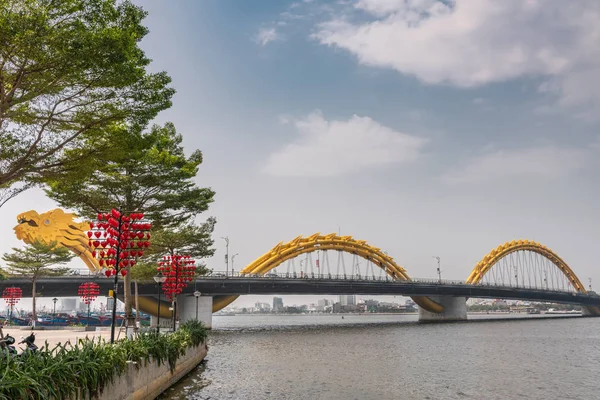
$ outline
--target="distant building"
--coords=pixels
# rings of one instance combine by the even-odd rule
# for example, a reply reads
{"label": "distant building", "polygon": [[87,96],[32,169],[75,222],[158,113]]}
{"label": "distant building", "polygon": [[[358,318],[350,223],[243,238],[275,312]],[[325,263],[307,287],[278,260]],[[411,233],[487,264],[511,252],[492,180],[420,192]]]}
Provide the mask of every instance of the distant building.
{"label": "distant building", "polygon": [[271,305],[268,303],[260,302],[256,302],[255,305],[256,310],[260,312],[269,312],[271,309]]}
{"label": "distant building", "polygon": [[107,297],[107,303],[106,307],[107,311],[112,312],[114,299],[112,298],[114,297]]}
{"label": "distant building", "polygon": [[69,312],[77,309],[77,303],[78,299],[74,298],[64,298],[60,300],[60,310],[67,312]]}
{"label": "distant building", "polygon": [[319,299],[317,305],[324,308],[325,307],[333,305],[333,301],[328,299],[321,299],[320,301]]}
{"label": "distant building", "polygon": [[284,310],[284,308],[283,299],[279,297],[274,297],[273,300],[273,308],[272,306],[273,312],[283,312]]}
{"label": "distant building", "polygon": [[356,296],[354,295],[340,295],[339,298],[339,302],[342,307],[347,306],[355,306],[356,304]]}

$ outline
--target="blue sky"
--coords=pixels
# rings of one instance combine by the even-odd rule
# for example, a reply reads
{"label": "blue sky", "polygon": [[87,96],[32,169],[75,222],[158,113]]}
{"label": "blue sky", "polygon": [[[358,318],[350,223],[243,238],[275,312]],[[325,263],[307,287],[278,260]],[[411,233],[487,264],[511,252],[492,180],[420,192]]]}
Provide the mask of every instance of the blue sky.
{"label": "blue sky", "polygon": [[[187,149],[201,149],[205,157],[197,182],[217,190],[216,202],[206,214],[217,216],[215,258],[206,261],[211,269],[223,269],[224,242],[218,238],[227,235],[231,238],[230,254],[238,253],[236,269],[252,261],[281,240],[289,240],[300,234],[341,231],[387,250],[414,277],[433,277],[436,271],[432,255],[441,255],[445,277],[464,280],[476,262],[489,250],[506,241],[525,237],[546,244],[564,258],[587,284],[588,275],[600,284],[594,251],[600,238],[598,203],[600,80],[600,4],[596,1],[522,1],[350,0],[342,1],[152,0],[139,2],[149,13],[146,23],[151,32],[141,45],[152,60],[152,70],[167,70],[177,91],[172,108],[159,116],[158,122],[173,121],[184,137]],[[53,205],[34,190],[0,208],[0,216],[7,238],[0,251],[18,244],[9,231],[18,212],[33,208],[44,211]],[[239,299],[240,304],[251,304],[255,298]]]}

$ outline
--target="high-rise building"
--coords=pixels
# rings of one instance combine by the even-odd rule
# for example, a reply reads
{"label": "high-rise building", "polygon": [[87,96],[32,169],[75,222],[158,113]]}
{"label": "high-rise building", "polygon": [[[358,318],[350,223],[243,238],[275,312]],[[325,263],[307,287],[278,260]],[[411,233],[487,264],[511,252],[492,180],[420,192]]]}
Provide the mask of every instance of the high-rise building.
{"label": "high-rise building", "polygon": [[279,297],[274,297],[273,300],[273,312],[279,312],[284,310],[283,299]]}
{"label": "high-rise building", "polygon": [[350,305],[355,306],[356,304],[356,296],[354,295],[340,295],[339,298],[339,302],[341,306],[346,306]]}
{"label": "high-rise building", "polygon": [[271,310],[271,305],[268,303],[261,302],[257,302],[256,304],[255,302],[255,308],[260,311],[267,311],[267,312]]}

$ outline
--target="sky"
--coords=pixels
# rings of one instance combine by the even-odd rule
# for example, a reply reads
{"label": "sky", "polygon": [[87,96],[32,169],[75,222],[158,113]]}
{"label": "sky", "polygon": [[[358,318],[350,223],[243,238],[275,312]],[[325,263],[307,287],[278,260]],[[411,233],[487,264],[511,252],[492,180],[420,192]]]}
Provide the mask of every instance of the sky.
{"label": "sky", "polygon": [[[595,0],[502,0],[343,0],[179,1],[138,0],[149,13],[145,22],[150,32],[141,45],[152,61],[151,70],[168,72],[177,91],[172,108],[159,114],[156,123],[172,121],[183,136],[186,151],[203,150],[204,159],[196,183],[216,190],[215,202],[198,221],[215,215],[215,256],[205,261],[210,268],[224,271],[225,236],[230,237],[229,255],[237,254],[234,267],[237,271],[279,243],[303,234],[340,232],[366,241],[388,252],[412,277],[435,278],[435,255],[440,257],[444,279],[465,279],[483,255],[504,242],[522,238],[541,242],[557,252],[586,284],[589,277],[600,286],[595,250],[600,236],[598,202],[600,195],[600,3]],[[0,208],[1,252],[19,244],[11,231],[18,213],[31,209],[43,212],[56,206],[39,191],[31,190]],[[246,306],[273,296],[245,296],[233,304]],[[286,303],[309,303],[317,298],[286,296]]]}

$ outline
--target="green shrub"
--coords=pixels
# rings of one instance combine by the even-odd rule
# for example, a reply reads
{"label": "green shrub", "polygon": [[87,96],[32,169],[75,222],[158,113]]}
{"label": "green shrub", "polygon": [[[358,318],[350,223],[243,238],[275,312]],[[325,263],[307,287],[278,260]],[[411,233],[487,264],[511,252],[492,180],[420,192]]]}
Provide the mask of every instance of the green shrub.
{"label": "green shrub", "polygon": [[68,342],[50,349],[47,343],[36,354],[26,353],[18,358],[0,350],[0,400],[27,399],[77,399],[86,392],[91,395],[99,392],[116,377],[125,372],[128,361],[136,362],[138,367],[145,365],[150,361],[156,361],[160,366],[167,362],[172,372],[175,368],[177,360],[189,346],[196,347],[207,339],[207,329],[199,321],[191,321],[181,325],[177,332],[161,335],[155,332],[142,333],[133,340],[124,339],[112,345],[99,338],[95,340],[81,339],[74,345]]}

